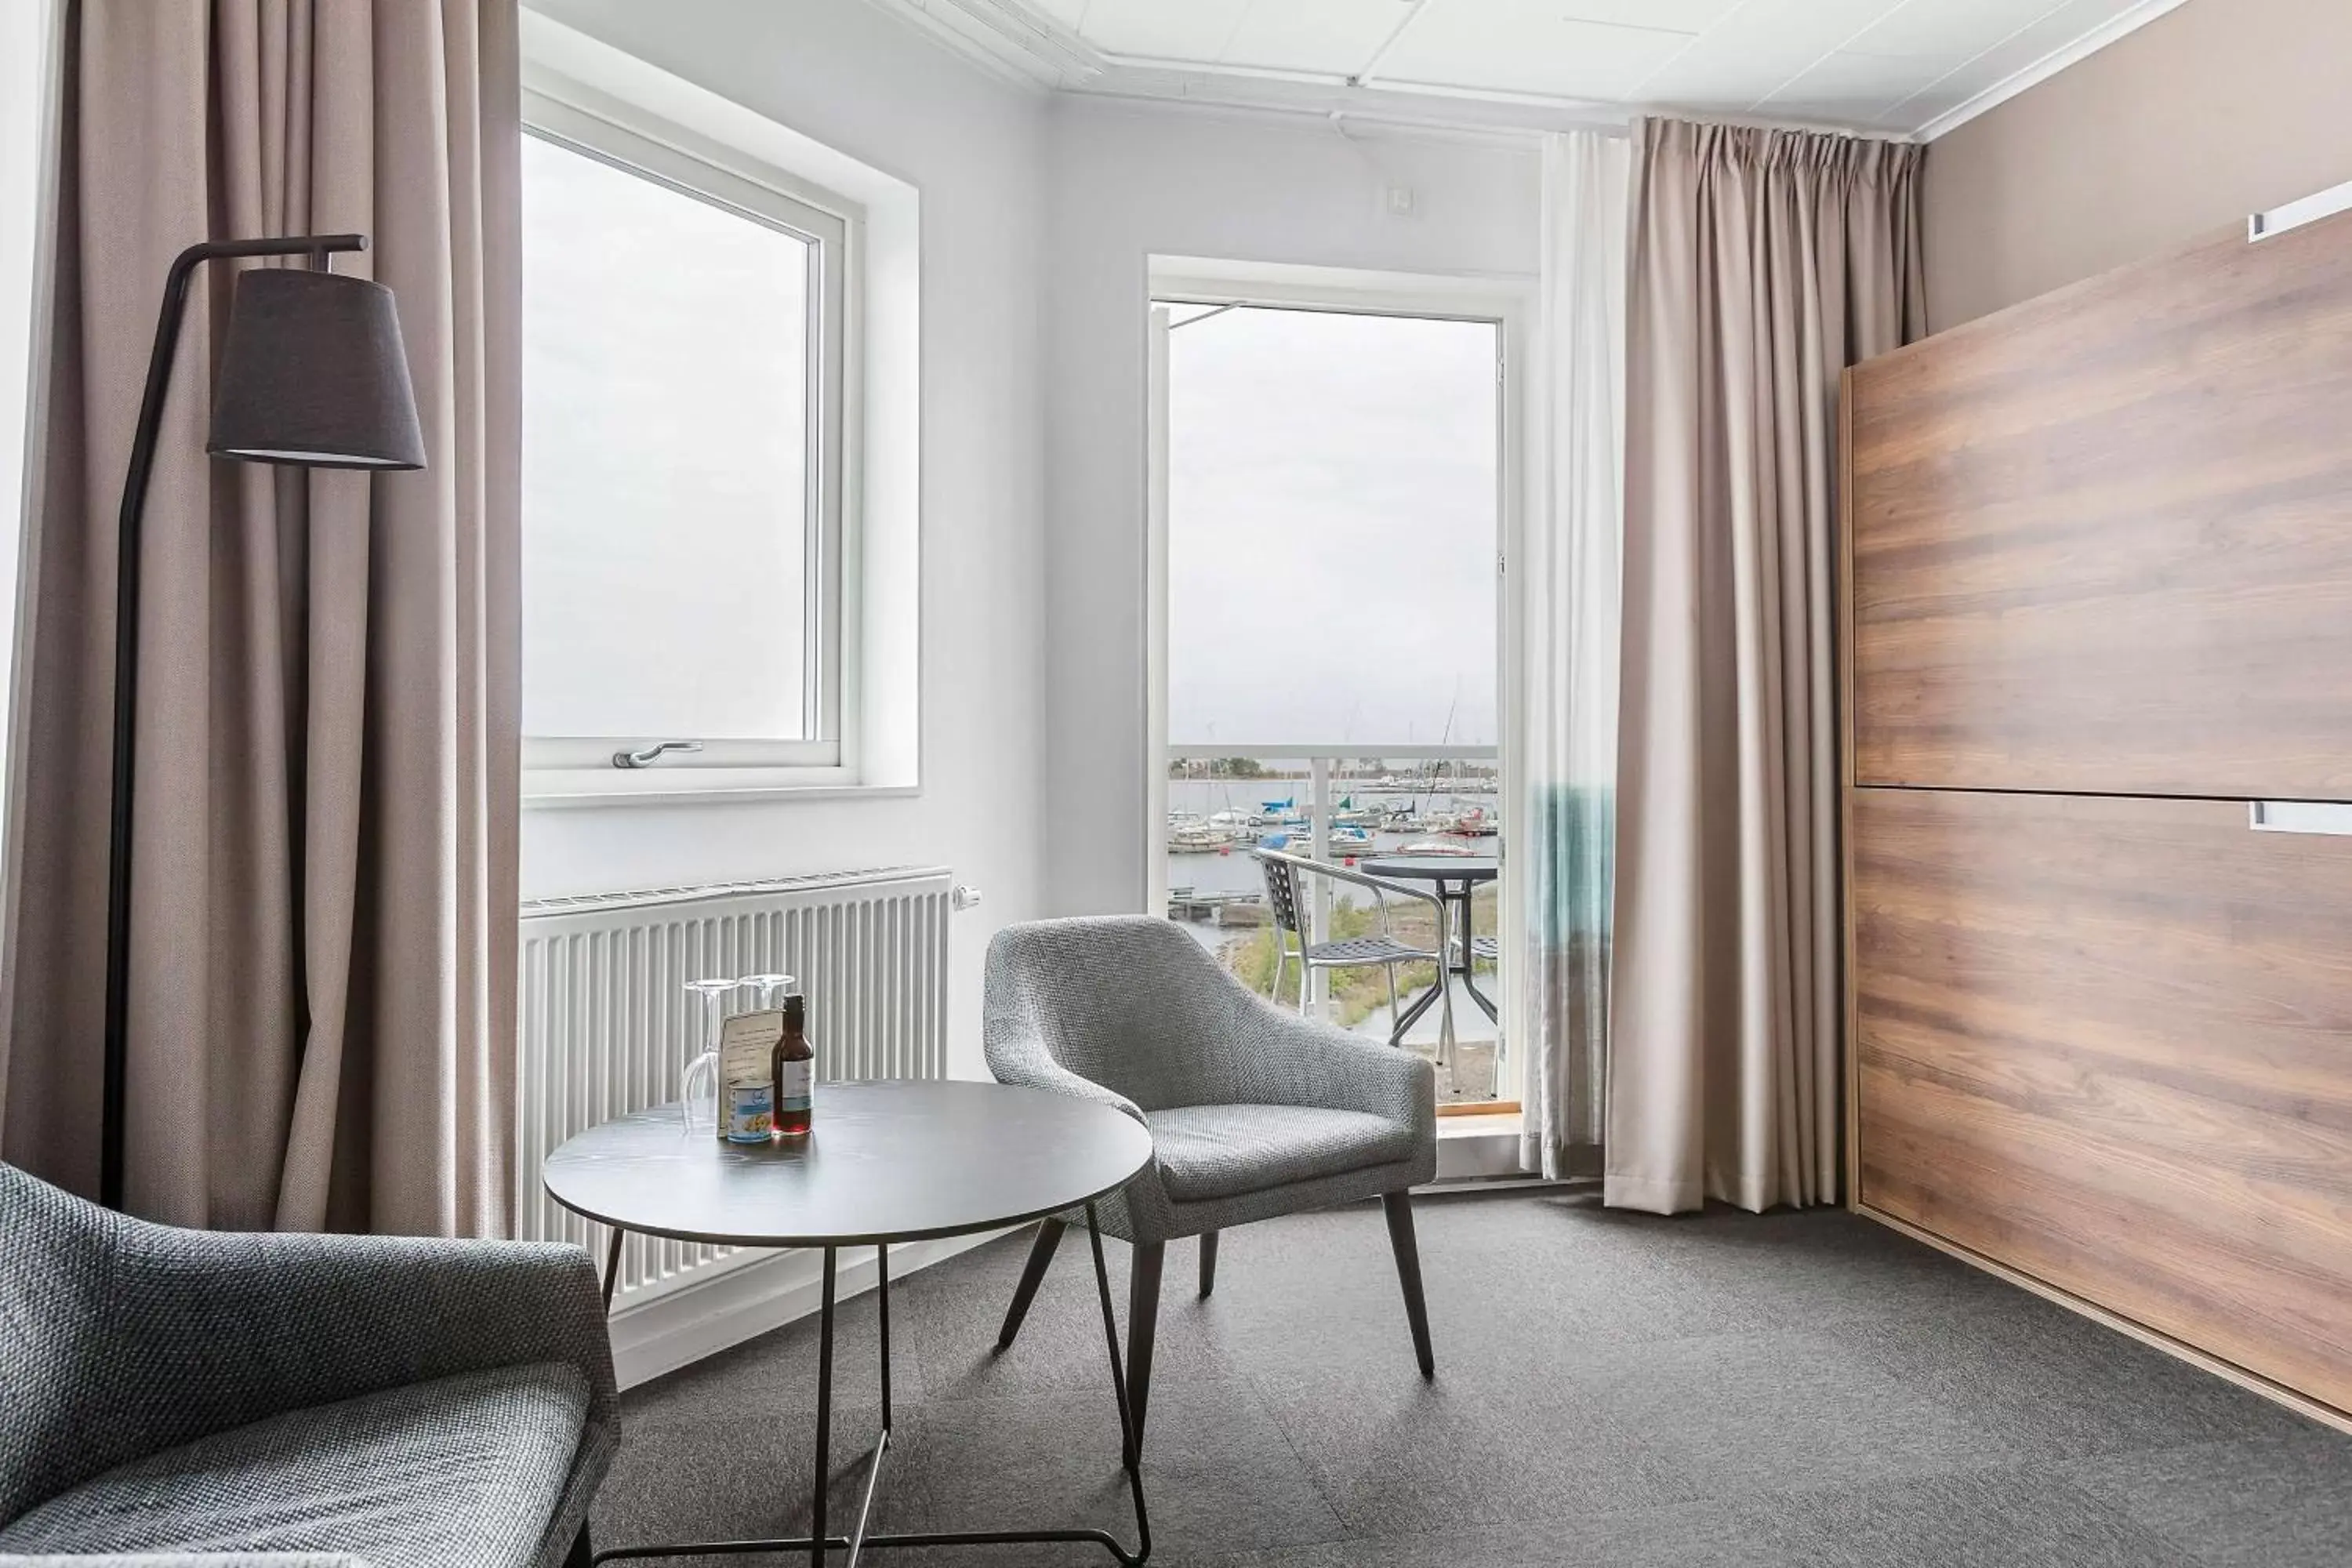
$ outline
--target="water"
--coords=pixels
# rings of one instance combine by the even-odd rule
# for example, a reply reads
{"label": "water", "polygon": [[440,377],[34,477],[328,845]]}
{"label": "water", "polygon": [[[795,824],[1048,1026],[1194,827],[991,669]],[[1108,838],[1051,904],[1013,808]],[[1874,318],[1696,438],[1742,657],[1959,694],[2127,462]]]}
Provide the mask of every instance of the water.
{"label": "water", "polygon": [[[1248,852],[1259,837],[1276,830],[1293,833],[1292,852],[1309,853],[1308,829],[1252,829],[1252,840],[1222,852],[1171,853],[1168,857],[1168,886],[1207,893],[1263,893],[1261,868]],[[1171,813],[1189,813],[1206,818],[1220,811],[1255,815],[1266,801],[1291,797],[1304,814],[1310,803],[1309,781],[1300,778],[1252,780],[1169,779],[1168,807]],[[1360,784],[1334,782],[1328,788],[1333,804],[1351,794],[1359,806],[1370,809],[1409,805],[1424,816],[1439,812],[1460,814],[1480,807],[1491,817],[1497,814],[1499,797],[1493,789],[1481,792],[1473,786],[1421,793],[1365,790]],[[1392,833],[1375,829],[1370,848],[1357,851],[1358,855],[1393,852],[1412,843],[1433,839],[1491,854],[1497,840],[1457,837],[1433,833]],[[1219,927],[1190,926],[1213,951],[1223,944]],[[1369,890],[1354,895],[1368,901]]]}

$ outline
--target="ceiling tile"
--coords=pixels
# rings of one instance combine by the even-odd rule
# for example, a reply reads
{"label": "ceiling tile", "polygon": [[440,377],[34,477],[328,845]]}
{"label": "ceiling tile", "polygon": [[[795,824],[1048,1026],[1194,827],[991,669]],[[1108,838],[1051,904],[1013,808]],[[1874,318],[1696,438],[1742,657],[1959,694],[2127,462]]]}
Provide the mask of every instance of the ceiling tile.
{"label": "ceiling tile", "polygon": [[1894,11],[1902,0],[1756,0],[1728,16],[1637,88],[1641,102],[1737,112],[1746,110],[1846,45],[1848,41]]}
{"label": "ceiling tile", "polygon": [[1372,84],[1539,96],[1914,132],[2145,5],[2146,0],[1426,0],[1416,13],[1410,0],[1004,0],[1078,35],[1106,53],[1192,65],[1356,75],[1393,35]]}
{"label": "ceiling tile", "polygon": [[1897,107],[1896,115],[1906,130],[1916,131],[2081,39],[2105,24],[2137,7],[2141,0],[2067,0],[2059,8],[2000,41],[1987,51],[1965,62]]}
{"label": "ceiling tile", "polygon": [[1509,91],[1586,100],[1619,100],[1688,45],[1692,34],[1647,26],[1630,26],[1562,17],[1560,0],[1433,0],[1383,58],[1377,72],[1378,81]]}
{"label": "ceiling tile", "polygon": [[1114,54],[1205,63],[1216,60],[1245,12],[1250,0],[1184,0],[1179,5],[1166,0],[1087,0],[1080,35],[1098,49]]}
{"label": "ceiling tile", "polygon": [[[1547,9],[1562,18],[1696,33],[1711,26],[1746,4],[1755,4],[1759,0],[1558,0]],[[1429,0],[1431,6],[1440,8],[1457,4],[1460,0]]]}
{"label": "ceiling tile", "polygon": [[1843,51],[1824,58],[1756,106],[1759,112],[1793,119],[1837,123],[1881,124],[1896,106],[1946,75],[1947,64],[1919,57],[1880,57]]}
{"label": "ceiling tile", "polygon": [[1412,10],[1412,0],[1254,0],[1226,44],[1220,64],[1352,75],[1364,67]]}
{"label": "ceiling tile", "polygon": [[1847,43],[1848,49],[1865,54],[1944,57],[1953,65],[1983,52],[2025,26],[2036,23],[2064,4],[2065,0],[1911,0]]}

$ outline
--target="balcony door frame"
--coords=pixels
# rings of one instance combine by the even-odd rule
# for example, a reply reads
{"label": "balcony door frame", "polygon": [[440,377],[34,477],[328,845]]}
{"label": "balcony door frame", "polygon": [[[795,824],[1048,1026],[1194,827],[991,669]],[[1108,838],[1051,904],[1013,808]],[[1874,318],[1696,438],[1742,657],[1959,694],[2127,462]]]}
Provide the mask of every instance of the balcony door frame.
{"label": "balcony door frame", "polygon": [[[1514,975],[1525,942],[1521,869],[1507,843],[1524,795],[1523,764],[1513,742],[1525,630],[1509,575],[1531,508],[1529,467],[1531,328],[1537,306],[1537,279],[1523,275],[1409,273],[1155,255],[1149,258],[1145,531],[1145,852],[1148,910],[1163,914],[1167,909],[1168,626],[1168,325],[1162,303],[1250,306],[1494,323],[1498,332],[1496,552],[1497,730],[1504,823],[1497,910],[1498,932],[1507,970],[1500,998],[1502,1057],[1508,1080],[1496,1083],[1497,1098],[1525,1103],[1524,998]],[[1388,743],[1327,737],[1244,737],[1227,754],[1295,757],[1309,751],[1343,749],[1350,755],[1374,754]],[[1425,755],[1434,749],[1398,741],[1387,754]]]}

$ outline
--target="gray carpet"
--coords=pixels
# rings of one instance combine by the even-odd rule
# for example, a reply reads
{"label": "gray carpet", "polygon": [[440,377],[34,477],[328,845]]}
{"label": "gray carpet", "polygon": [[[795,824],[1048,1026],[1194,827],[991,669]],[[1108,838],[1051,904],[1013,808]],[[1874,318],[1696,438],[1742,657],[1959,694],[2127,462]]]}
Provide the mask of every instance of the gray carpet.
{"label": "gray carpet", "polygon": [[[1850,1564],[2162,1568],[2190,1564],[2337,1567],[2352,1561],[2352,1441],[1874,1225],[1838,1212],[1656,1220],[1607,1213],[1584,1199],[1548,1194],[1442,1197],[1417,1207],[1439,1366],[1433,1385],[1418,1378],[1377,1205],[1254,1226],[1224,1237],[1215,1297],[1194,1299],[1191,1244],[1170,1247],[1145,1470],[1156,1563],[1173,1568],[1373,1568]],[[1132,1540],[1090,1265],[1073,1235],[1013,1352],[992,1355],[994,1333],[1026,1248],[1025,1232],[911,1277],[892,1292],[898,1434],[878,1510],[886,1531],[1095,1523]],[[804,1529],[816,1331],[810,1319],[626,1394],[624,1447],[595,1510],[598,1545]],[[836,1374],[835,1509],[845,1510],[877,1419],[871,1296],[844,1307]],[[884,1568],[1110,1563],[1097,1548],[1071,1547],[876,1552]],[[1126,1248],[1109,1243],[1114,1294],[1124,1310]]]}

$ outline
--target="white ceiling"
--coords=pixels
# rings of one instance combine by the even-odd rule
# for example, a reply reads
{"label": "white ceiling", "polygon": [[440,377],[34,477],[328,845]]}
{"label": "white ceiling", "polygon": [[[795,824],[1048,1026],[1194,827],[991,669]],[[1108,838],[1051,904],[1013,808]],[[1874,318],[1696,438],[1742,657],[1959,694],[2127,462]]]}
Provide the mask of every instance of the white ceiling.
{"label": "white ceiling", "polygon": [[2178,5],[2183,0],[896,0],[941,30],[1011,42],[1027,72],[1073,90],[1224,101],[1280,100],[1322,109],[1409,99],[1488,106],[1477,119],[1526,121],[1529,110],[1603,119],[1654,109],[1906,135],[1933,135]]}

